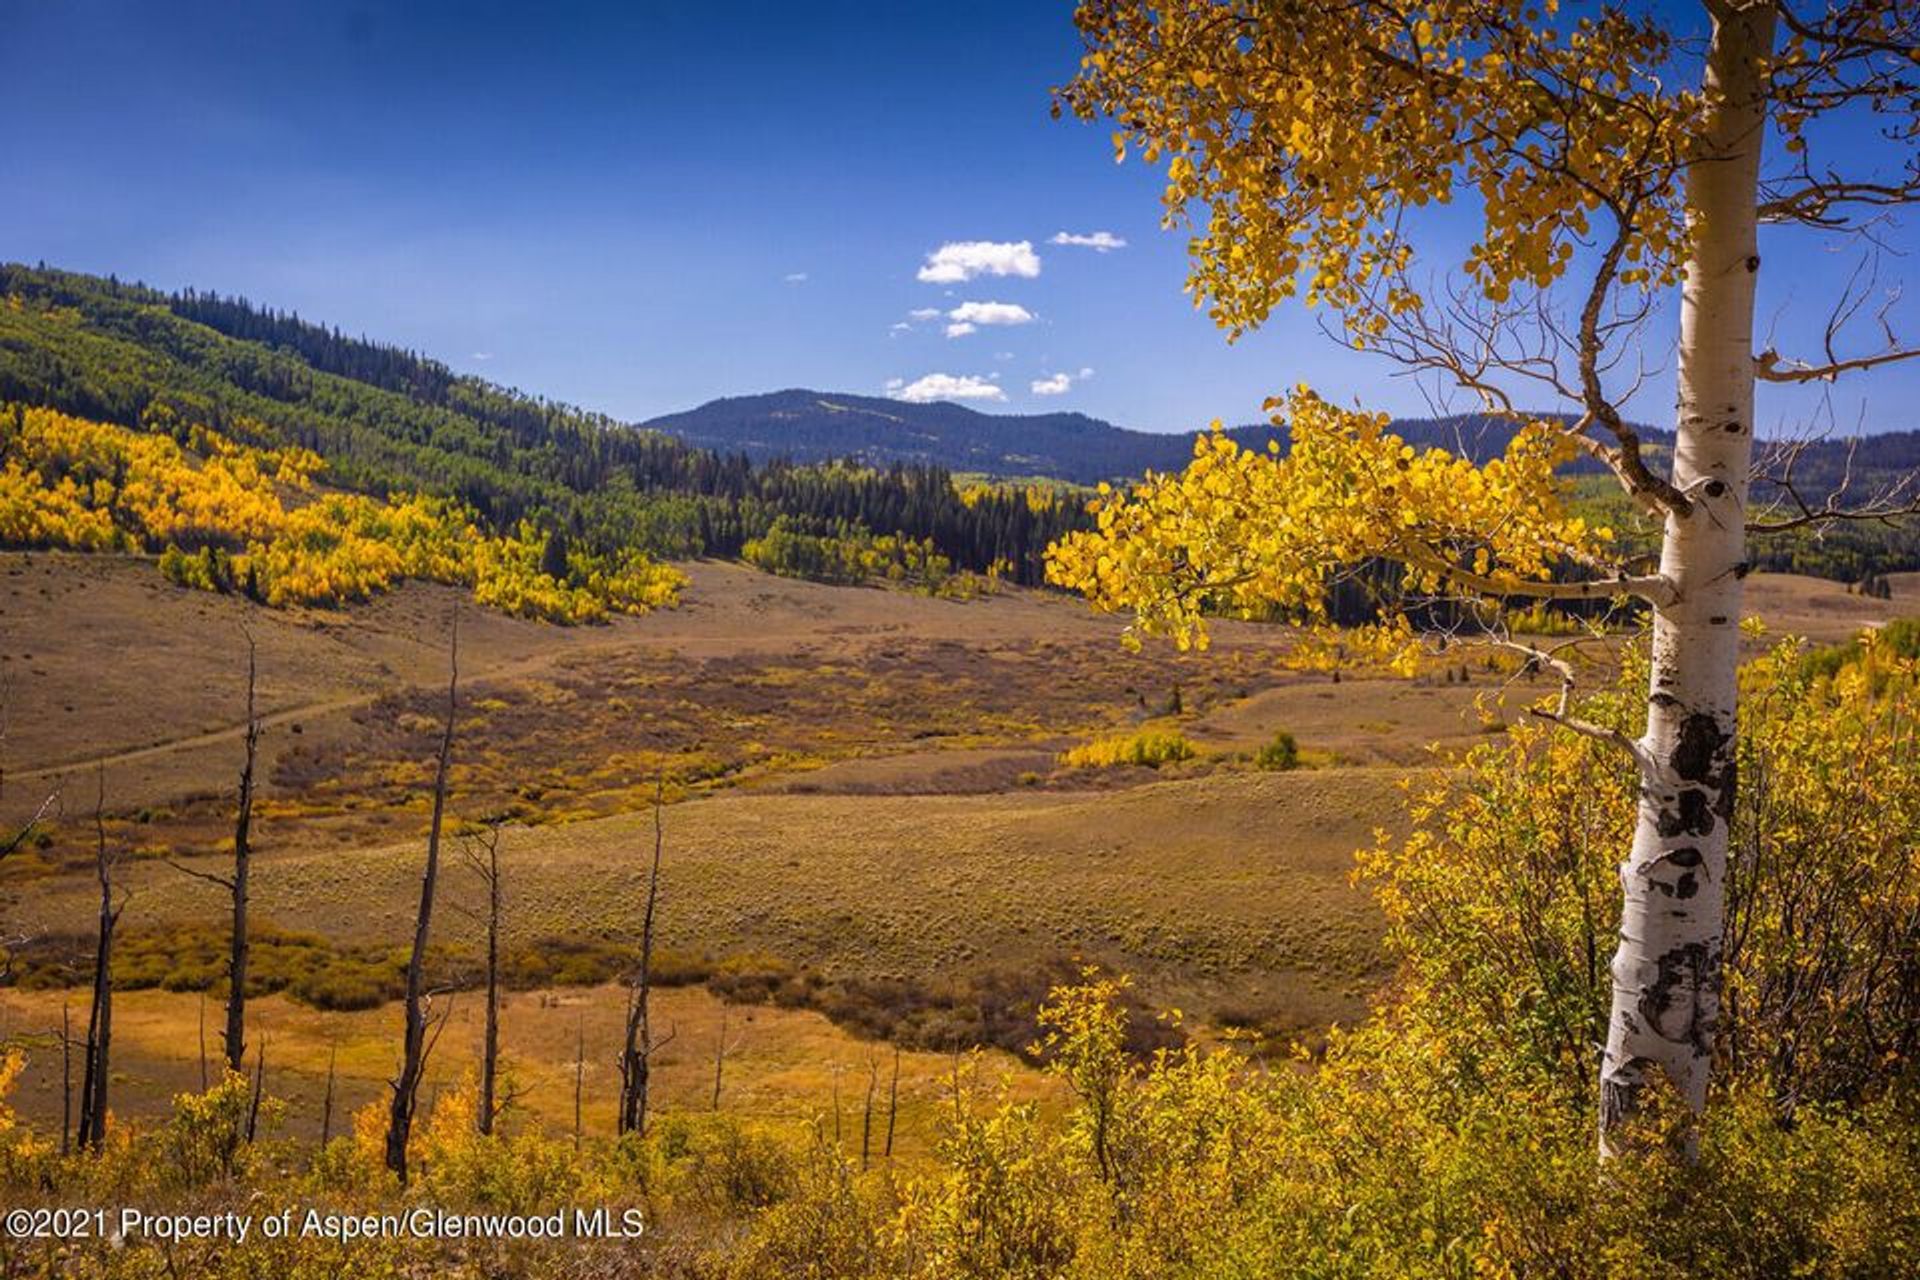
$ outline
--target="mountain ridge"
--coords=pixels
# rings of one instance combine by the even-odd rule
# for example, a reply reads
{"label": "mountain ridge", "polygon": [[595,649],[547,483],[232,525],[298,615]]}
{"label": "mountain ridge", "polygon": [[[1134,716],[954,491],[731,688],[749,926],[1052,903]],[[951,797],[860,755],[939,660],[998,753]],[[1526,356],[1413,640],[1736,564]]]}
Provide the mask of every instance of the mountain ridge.
{"label": "mountain ridge", "polygon": [[[714,399],[691,409],[650,418],[636,425],[709,449],[743,452],[758,462],[781,457],[804,463],[852,458],[869,464],[923,463],[1002,477],[1034,476],[1087,484],[1179,469],[1191,456],[1195,432],[1150,432],[1126,427],[1077,411],[996,414],[948,401],[919,403],[806,388],[787,389]],[[1448,447],[1482,460],[1503,451],[1514,432],[1509,425],[1484,415],[1394,420],[1391,429],[1414,445]],[[1225,432],[1244,447],[1263,449],[1271,438],[1285,446],[1285,429],[1269,424],[1242,424]],[[1642,437],[1656,451],[1672,437],[1656,429],[1641,427]]]}

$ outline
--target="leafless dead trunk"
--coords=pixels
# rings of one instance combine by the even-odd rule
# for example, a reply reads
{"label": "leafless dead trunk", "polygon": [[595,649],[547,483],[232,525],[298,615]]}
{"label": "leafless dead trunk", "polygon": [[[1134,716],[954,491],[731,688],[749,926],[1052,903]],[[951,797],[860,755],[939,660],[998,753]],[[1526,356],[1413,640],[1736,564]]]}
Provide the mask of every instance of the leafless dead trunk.
{"label": "leafless dead trunk", "polygon": [[[245,1073],[245,1047],[244,1038],[247,976],[250,952],[248,922],[251,844],[250,837],[260,723],[257,713],[257,657],[255,639],[248,631],[247,702],[243,766],[239,777],[232,874],[224,876],[202,871],[168,859],[168,865],[189,876],[220,886],[230,897],[229,963],[225,1026],[222,1036],[226,1070]],[[206,1089],[204,1014],[202,1010],[202,1092]]]}
{"label": "leafless dead trunk", "polygon": [[575,1085],[573,1103],[573,1144],[576,1151],[580,1148],[582,1137],[582,1104],[584,1073],[584,1013],[578,1019],[575,1072]]}
{"label": "leafless dead trunk", "polygon": [[249,954],[248,924],[251,814],[254,800],[254,781],[260,725],[256,708],[257,658],[254,637],[248,632],[247,703],[244,762],[239,781],[231,891],[231,917],[228,1002],[224,1043],[229,1069],[243,1071],[246,994]]}
{"label": "leafless dead trunk", "polygon": [[651,1056],[672,1037],[672,1032],[656,1044],[652,1033],[650,1004],[655,921],[664,838],[663,831],[664,777],[657,782],[654,803],[654,843],[644,907],[640,957],[629,994],[624,1044],[621,1058],[622,1090],[618,1132],[644,1135],[648,1119]]}
{"label": "leafless dead trunk", "polygon": [[113,937],[126,900],[124,891],[116,902],[113,861],[109,858],[104,826],[104,768],[100,771],[94,816],[96,832],[96,871],[100,892],[92,997],[85,1045],[78,1140],[83,1149],[97,1149],[104,1143],[110,1072]]}
{"label": "leafless dead trunk", "polygon": [[843,1138],[841,1124],[841,1109],[840,1080],[844,1069],[842,1064],[836,1062],[831,1066],[830,1073],[833,1116],[833,1138],[836,1156],[843,1152]]}
{"label": "leafless dead trunk", "polygon": [[482,1051],[481,1094],[476,1114],[476,1127],[483,1136],[492,1134],[497,1116],[506,1103],[497,1099],[500,994],[499,981],[499,946],[502,906],[502,884],[499,860],[500,828],[490,823],[483,833],[476,835],[464,848],[465,860],[481,879],[486,891],[485,1013]]}
{"label": "leafless dead trunk", "polygon": [[63,1083],[62,1098],[62,1124],[60,1154],[64,1157],[71,1152],[72,1118],[72,1077],[71,1054],[72,1045],[70,1007],[63,1002],[62,1015],[62,1079]]}
{"label": "leafless dead trunk", "polygon": [[256,1051],[256,1065],[249,1100],[248,1114],[246,1124],[246,1141],[252,1143],[256,1138],[258,1118],[264,1091],[266,1039],[263,1037]]}
{"label": "leafless dead trunk", "polygon": [[901,1049],[896,1045],[894,1049],[893,1069],[890,1087],[886,1132],[883,1153],[883,1158],[891,1160],[893,1154],[901,1057]]}
{"label": "leafless dead trunk", "polygon": [[863,1113],[861,1155],[861,1169],[866,1170],[870,1164],[871,1141],[874,1103],[877,1086],[877,1065],[870,1050],[867,1058],[868,1076]]}
{"label": "leafless dead trunk", "polygon": [[727,1059],[740,1046],[745,1034],[730,1040],[728,1036],[728,1008],[723,1004],[721,1011],[721,1019],[715,1054],[711,1109],[717,1112],[720,1108],[723,1083],[724,1066]]}
{"label": "leafless dead trunk", "polygon": [[385,1154],[386,1164],[404,1184],[408,1178],[407,1149],[428,1047],[424,970],[437,881],[439,854],[457,706],[458,660],[457,612],[449,631],[449,674],[445,718],[438,754],[426,860],[412,946],[407,966],[401,1071],[393,1083]]}

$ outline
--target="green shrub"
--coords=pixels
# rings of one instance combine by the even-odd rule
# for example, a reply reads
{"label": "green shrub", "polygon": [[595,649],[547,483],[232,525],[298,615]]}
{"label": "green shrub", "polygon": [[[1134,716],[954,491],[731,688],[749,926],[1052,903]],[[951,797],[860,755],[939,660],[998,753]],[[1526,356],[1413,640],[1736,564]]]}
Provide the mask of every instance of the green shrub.
{"label": "green shrub", "polygon": [[1255,756],[1255,764],[1260,769],[1268,771],[1287,771],[1298,767],[1299,757],[1297,741],[1291,733],[1280,730],[1271,741],[1261,747]]}

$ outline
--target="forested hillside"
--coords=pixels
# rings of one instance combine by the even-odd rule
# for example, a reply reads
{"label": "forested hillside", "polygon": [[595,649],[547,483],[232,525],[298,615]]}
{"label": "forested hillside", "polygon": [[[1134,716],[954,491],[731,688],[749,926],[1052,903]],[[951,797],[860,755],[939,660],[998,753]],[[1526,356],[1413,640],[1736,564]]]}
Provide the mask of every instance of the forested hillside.
{"label": "forested hillside", "polygon": [[[1131,431],[1081,414],[989,415],[966,408],[800,390],[726,399],[637,426],[455,373],[436,360],[244,302],[191,290],[178,294],[52,269],[0,264],[0,398],[139,430],[160,422],[199,425],[243,445],[304,448],[322,459],[321,483],[382,498],[397,491],[460,499],[494,533],[511,534],[525,521],[599,556],[633,550],[656,556],[739,556],[749,547],[804,547],[793,536],[842,543],[797,559],[859,560],[865,536],[925,544],[955,571],[996,571],[1026,585],[1041,582],[1045,546],[1087,520],[1077,501],[997,484],[958,492],[951,470],[1089,482],[1181,468],[1191,455],[1191,436]],[[1913,521],[1851,525],[1758,539],[1756,565],[1853,581],[1920,566],[1920,528]],[[1920,468],[1920,431],[1814,443],[1794,457],[1794,485],[1818,502],[1844,484],[1854,499]],[[1440,446],[1479,460],[1500,454],[1511,440],[1512,428],[1475,415],[1394,421],[1391,430],[1416,447]],[[1248,449],[1288,444],[1283,430],[1247,425],[1226,433]],[[1643,431],[1654,465],[1663,465],[1667,433]],[[1633,515],[1614,511],[1608,520],[1632,540]],[[1780,488],[1760,482],[1759,499],[1784,502]]]}
{"label": "forested hillside", "polygon": [[632,550],[660,556],[735,555],[780,519],[822,537],[850,524],[883,536],[928,540],[960,570],[999,568],[1017,581],[1038,582],[1043,548],[1082,519],[1077,504],[1038,501],[1029,493],[998,489],[961,496],[947,471],[935,466],[801,466],[712,452],[574,408],[455,374],[434,360],[236,301],[192,292],[175,295],[79,274],[13,265],[0,268],[0,398],[142,431],[161,421],[199,425],[244,446],[309,449],[325,464],[317,478],[327,485],[378,496],[409,491],[459,499],[493,532],[512,532],[525,520],[600,554]]}

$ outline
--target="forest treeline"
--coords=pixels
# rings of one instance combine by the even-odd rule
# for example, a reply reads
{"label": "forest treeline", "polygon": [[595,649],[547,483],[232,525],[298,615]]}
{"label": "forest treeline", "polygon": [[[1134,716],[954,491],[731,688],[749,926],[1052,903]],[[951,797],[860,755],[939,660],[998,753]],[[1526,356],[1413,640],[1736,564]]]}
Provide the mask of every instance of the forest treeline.
{"label": "forest treeline", "polygon": [[827,535],[846,523],[877,535],[928,541],[958,570],[999,570],[1016,583],[1039,583],[1045,546],[1086,519],[1078,503],[1000,487],[963,497],[948,471],[932,466],[797,465],[716,453],[576,408],[456,374],[435,360],[239,301],[191,291],[171,295],[136,285],[52,269],[0,265],[0,397],[138,431],[159,417],[199,425],[245,446],[306,449],[322,460],[327,485],[379,497],[400,491],[457,499],[494,534],[510,533],[528,521],[598,555],[635,551],[658,557],[735,556],[782,518],[802,534]]}
{"label": "forest treeline", "polygon": [[[107,277],[0,264],[0,398],[140,430],[156,416],[201,425],[245,445],[306,449],[324,461],[327,485],[376,496],[406,492],[459,499],[490,531],[510,534],[526,521],[599,555],[633,550],[656,557],[737,556],[776,528],[801,537],[834,539],[851,526],[879,538],[926,543],[957,572],[988,573],[1028,586],[1044,582],[1044,549],[1089,520],[1071,490],[998,484],[958,487],[947,468],[928,464],[797,463],[717,451],[450,370],[433,359],[234,298],[188,290],[173,295]],[[1755,540],[1755,566],[1860,583],[1884,573],[1920,568],[1920,525],[1907,521],[1801,530]],[[1809,447],[1794,462],[1794,481],[1804,492],[1822,496],[1846,482],[1857,497],[1920,463],[1920,433],[1904,432]],[[1500,434],[1486,422],[1465,418],[1394,424],[1410,442],[1464,441],[1468,452],[1495,447]],[[1575,477],[1575,505],[1634,539],[1634,518],[1611,507],[1586,477]],[[1360,620],[1372,610],[1358,595],[1338,610],[1343,619]],[[1755,490],[1764,501],[1781,495],[1764,481]]]}

